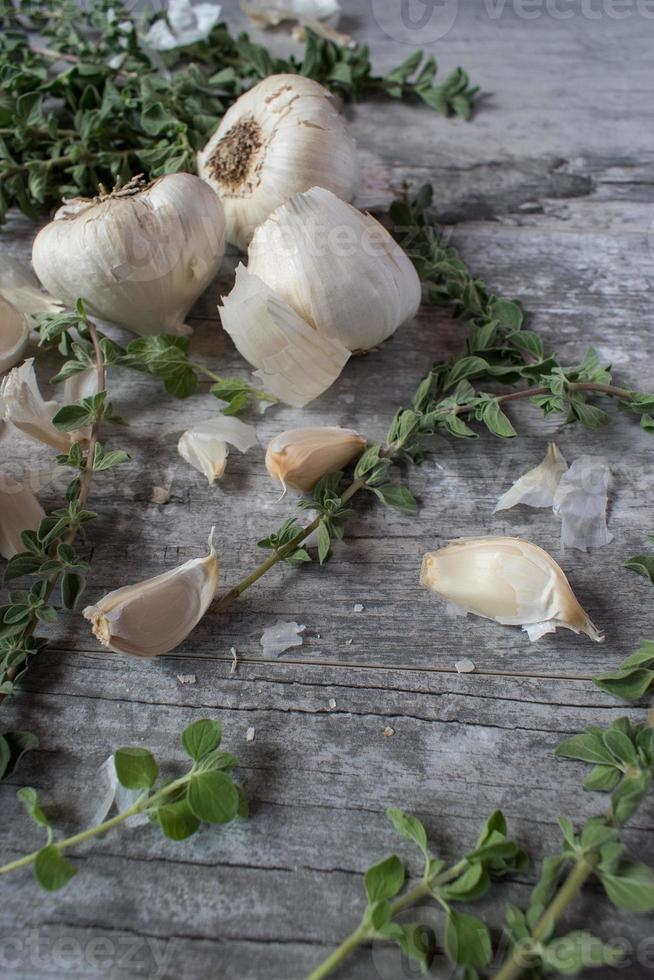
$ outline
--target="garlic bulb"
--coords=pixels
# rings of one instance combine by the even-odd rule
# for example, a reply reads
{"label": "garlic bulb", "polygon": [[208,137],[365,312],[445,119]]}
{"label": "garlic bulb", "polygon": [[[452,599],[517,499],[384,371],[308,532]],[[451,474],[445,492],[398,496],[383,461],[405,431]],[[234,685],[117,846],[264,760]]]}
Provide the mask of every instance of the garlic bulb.
{"label": "garlic bulb", "polygon": [[40,392],[33,367],[34,359],[29,357],[18,367],[13,368],[0,385],[0,415],[29,438],[50,446],[60,452],[68,452],[73,443],[88,437],[88,430],[78,430],[69,433],[61,431],[53,424],[52,419],[62,406],[56,401],[45,402]]}
{"label": "garlic bulb", "polygon": [[30,489],[21,483],[4,474],[0,474],[0,555],[7,559],[26,550],[21,537],[21,532],[27,530],[35,531],[42,520],[45,516],[45,512]]}
{"label": "garlic bulb", "polygon": [[221,415],[216,418],[197,425],[183,433],[178,443],[178,452],[186,461],[205,475],[209,484],[224,475],[228,454],[228,443],[234,446],[244,453],[257,443],[255,428],[234,417]]}
{"label": "garlic bulb", "polygon": [[311,491],[322,477],[345,467],[365,450],[367,442],[353,430],[337,427],[294,428],[283,432],[271,440],[266,451],[265,463],[269,473],[275,479],[280,481],[284,490],[289,486],[304,492]]}
{"label": "garlic bulb", "polygon": [[118,589],[104,596],[98,603],[83,610],[84,617],[92,623],[92,632],[103,645],[114,651],[144,657],[152,657],[168,653],[181,643],[205,614],[213,598],[218,581],[219,561],[213,545],[213,530],[209,540],[209,554],[204,558],[191,560],[174,569],[139,583]]}
{"label": "garlic bulb", "polygon": [[220,313],[223,326],[239,351],[257,369],[254,373],[264,389],[289,405],[301,407],[319,396],[336,380],[351,354],[340,341],[321,336],[256,276],[251,275],[241,263],[237,268],[234,288],[228,297],[224,297]]}
{"label": "garlic bulb", "polygon": [[[348,351],[367,350],[380,344],[417,311],[421,297],[420,280],[409,258],[379,223],[322,188],[315,187],[305,193],[297,194],[279,208],[258,228],[250,245],[248,270],[239,267],[234,287],[220,309],[222,323],[242,355],[259,369],[264,386],[288,404],[302,406],[322,392],[336,379],[346,360]],[[270,329],[271,318],[278,329]]]}
{"label": "garlic bulb", "polygon": [[245,250],[255,229],[281,204],[294,194],[316,186],[328,188],[341,198],[350,200],[354,197],[360,177],[355,143],[336,107],[334,96],[320,84],[301,75],[281,74],[269,76],[240,97],[226,113],[216,131],[198,157],[198,173],[211,185],[222,200],[225,209],[228,241]]}
{"label": "garlic bulb", "polygon": [[426,554],[423,559],[420,583],[464,610],[505,625],[521,625],[532,641],[560,626],[584,634],[599,643],[603,638],[578,602],[561,568],[543,549],[527,541],[509,537],[462,538],[437,551]]}
{"label": "garlic bulb", "polygon": [[30,328],[29,321],[26,315],[18,310],[15,306],[0,294],[0,373],[6,372],[22,359],[28,346]]}
{"label": "garlic bulb", "polygon": [[148,185],[134,180],[122,189],[91,199],[76,199],[58,211],[54,221],[44,227],[35,239],[32,256],[34,267],[40,280],[52,294],[71,307],[81,294],[90,313],[126,327],[141,335],[189,333],[184,320],[190,308],[218,271],[224,252],[224,214],[219,198],[198,178],[188,173],[177,173],[158,178]]}

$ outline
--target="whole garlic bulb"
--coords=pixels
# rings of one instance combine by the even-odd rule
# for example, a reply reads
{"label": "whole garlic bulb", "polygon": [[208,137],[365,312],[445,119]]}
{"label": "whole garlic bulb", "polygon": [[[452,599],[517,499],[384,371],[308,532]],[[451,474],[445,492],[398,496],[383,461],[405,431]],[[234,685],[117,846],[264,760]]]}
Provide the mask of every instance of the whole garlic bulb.
{"label": "whole garlic bulb", "polygon": [[227,240],[245,250],[255,229],[281,204],[294,194],[316,186],[325,187],[343,199],[352,200],[359,183],[360,175],[355,143],[335,105],[335,100],[331,93],[317,82],[299,75],[281,74],[269,76],[240,97],[223,117],[219,127],[198,157],[198,172],[215,190],[223,201],[227,223]]}
{"label": "whole garlic bulb", "polygon": [[225,220],[221,202],[205,183],[192,174],[178,173],[158,178],[149,184],[136,180],[122,188],[93,199],[76,199],[64,205],[35,238],[32,259],[38,277],[51,294],[71,307],[81,295],[91,313],[126,327],[141,335],[189,333],[184,321],[189,309],[218,271],[224,252]]}
{"label": "whole garlic bulb", "polygon": [[0,373],[6,372],[21,360],[28,346],[30,326],[27,316],[21,312],[10,302],[0,294]]}
{"label": "whole garlic bulb", "polygon": [[[260,370],[256,373],[267,389],[289,404],[302,406],[321,393],[337,378],[350,352],[371,349],[390,337],[400,325],[415,314],[421,301],[421,284],[412,262],[386,230],[371,216],[363,214],[324,188],[315,187],[286,201],[258,228],[250,244],[248,268],[238,267],[235,285],[220,309],[222,323],[242,355]],[[278,330],[263,330],[263,324],[273,319]]]}

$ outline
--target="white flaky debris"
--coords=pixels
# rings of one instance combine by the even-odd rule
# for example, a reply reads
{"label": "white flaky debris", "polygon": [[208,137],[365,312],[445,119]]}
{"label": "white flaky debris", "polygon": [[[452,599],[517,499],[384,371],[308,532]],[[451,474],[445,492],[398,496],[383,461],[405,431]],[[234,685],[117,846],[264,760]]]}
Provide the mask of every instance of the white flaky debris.
{"label": "white flaky debris", "polygon": [[389,726],[386,726],[383,731],[384,738],[385,737],[392,737],[395,733],[395,729]]}
{"label": "white flaky debris", "polygon": [[541,463],[524,474],[500,497],[495,507],[494,512],[510,509],[520,504],[536,508],[544,508],[553,506],[555,494],[560,481],[567,468],[567,463],[556,445],[552,442],[548,447],[547,454]]}
{"label": "white flaky debris", "polygon": [[177,677],[178,682],[183,685],[191,685],[196,683],[197,679],[196,674],[178,674]]}
{"label": "white flaky debris", "polygon": [[353,638],[350,638],[345,641],[346,645],[347,646],[351,646],[353,642]]}
{"label": "white flaky debris", "polygon": [[337,704],[336,700],[332,697],[329,701],[329,705],[330,709],[332,709],[336,708]]}
{"label": "white flaky debris", "polygon": [[522,628],[528,635],[530,641],[535,642],[545,635],[556,631],[556,624],[550,620],[543,622],[523,625]]}
{"label": "white flaky debris", "polygon": [[358,613],[363,611],[364,609],[364,605],[360,603],[356,603],[353,607],[353,611]]}
{"label": "white flaky debris", "polygon": [[247,728],[246,737],[246,742],[253,742],[255,738],[255,727],[251,726]]}
{"label": "white flaky debris", "polygon": [[467,658],[464,658],[460,660],[455,662],[455,668],[458,673],[466,673],[475,672],[476,667],[473,661]]}
{"label": "white flaky debris", "polygon": [[553,507],[554,513],[562,519],[561,538],[562,548],[573,547],[582,551],[603,546],[610,542],[614,536],[608,531],[606,520],[610,474],[608,463],[605,457],[584,455],[576,460],[562,477],[556,490]]}
{"label": "white flaky debris", "polygon": [[[95,785],[99,790],[99,798],[93,814],[89,819],[89,826],[96,826],[105,821],[114,807],[117,813],[121,813],[133,806],[141,794],[142,790],[128,790],[119,783],[117,779],[113,755],[110,755],[99,768],[95,781]],[[141,826],[149,821],[148,814],[140,813],[128,817],[124,823],[129,827]]]}
{"label": "white flaky debris", "polygon": [[215,3],[199,3],[194,6],[190,0],[170,0],[166,9],[152,25],[145,35],[144,39],[147,46],[158,52],[169,51],[182,46],[192,44],[206,39],[215,25],[220,20],[221,6]]}
{"label": "white flaky debris", "polygon": [[459,618],[466,618],[468,614],[467,610],[466,610],[452,602],[447,602],[444,610],[446,617],[454,619]]}
{"label": "white flaky debris", "polygon": [[230,675],[235,674],[238,668],[238,660],[237,653],[235,647],[230,647],[230,653],[232,657],[232,662],[230,668]]}
{"label": "white flaky debris", "polygon": [[265,657],[277,657],[290,648],[301,646],[303,642],[303,634],[306,627],[295,622],[287,622],[279,621],[264,630],[260,641]]}

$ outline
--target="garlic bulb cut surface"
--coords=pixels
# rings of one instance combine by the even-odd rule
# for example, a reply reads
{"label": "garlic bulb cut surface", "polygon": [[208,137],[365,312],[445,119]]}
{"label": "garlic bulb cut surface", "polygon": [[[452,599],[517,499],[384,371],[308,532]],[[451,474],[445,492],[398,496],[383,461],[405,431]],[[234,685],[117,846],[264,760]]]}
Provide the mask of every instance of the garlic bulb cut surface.
{"label": "garlic bulb cut surface", "polygon": [[228,241],[246,250],[254,231],[276,208],[294,194],[316,186],[325,187],[347,201],[353,198],[361,178],[355,144],[330,92],[318,83],[300,75],[281,74],[269,76],[240,97],[223,117],[219,127],[198,157],[198,173],[221,197],[225,209]]}
{"label": "garlic bulb cut surface", "polygon": [[16,365],[23,357],[27,349],[29,339],[30,325],[27,316],[20,311],[0,294],[0,373],[4,373]]}
{"label": "garlic bulb cut surface", "polygon": [[574,595],[563,571],[547,552],[530,542],[510,537],[458,539],[449,545],[424,556],[421,573],[421,584],[467,611],[502,624],[523,626],[532,640],[561,626],[585,635],[598,642],[604,638],[594,626]]}
{"label": "garlic bulb cut surface", "polygon": [[549,444],[547,454],[541,463],[521,476],[499,499],[494,509],[495,512],[509,509],[520,504],[536,508],[544,508],[553,506],[556,491],[562,476],[567,469],[567,463],[554,442]]}
{"label": "garlic bulb cut surface", "polygon": [[289,486],[304,492],[311,491],[323,476],[344,468],[365,450],[368,442],[353,430],[337,427],[308,427],[288,430],[273,438],[268,446],[265,461],[268,471],[272,477],[280,482],[285,489]]}
{"label": "garlic bulb cut surface", "polygon": [[228,453],[228,443],[234,446],[244,453],[257,443],[257,438],[255,428],[234,417],[221,415],[216,418],[199,424],[184,432],[178,443],[178,452],[187,462],[205,475],[210,485],[224,474]]}
{"label": "garlic bulb cut surface", "polygon": [[57,401],[45,402],[40,392],[33,367],[34,359],[29,357],[20,366],[16,367],[5,377],[0,386],[0,415],[29,438],[48,445],[61,452],[68,452],[73,442],[87,438],[87,433],[84,429],[69,433],[58,430],[51,420],[61,407]]}
{"label": "garlic bulb cut surface", "polygon": [[412,262],[382,225],[369,215],[364,214],[323,188],[315,187],[305,193],[295,195],[273,213],[256,232],[250,245],[248,271],[262,280],[320,335],[341,342],[349,351],[363,351],[377,346],[390,337],[401,324],[416,314],[421,300],[421,284]]}
{"label": "garlic bulb cut surface", "polygon": [[26,550],[21,537],[22,531],[29,530],[35,531],[42,519],[46,516],[45,512],[30,489],[23,484],[6,475],[0,473],[0,555],[4,558],[9,559],[15,555]]}
{"label": "garlic bulb cut surface", "polygon": [[219,561],[210,536],[209,553],[205,558],[191,560],[172,570],[139,583],[118,589],[108,594],[97,603],[84,609],[83,616],[91,622],[93,632],[103,645],[114,651],[144,657],[153,657],[170,652],[182,642],[204,615],[214,596],[219,574]]}
{"label": "garlic bulb cut surface", "polygon": [[90,313],[128,328],[141,335],[189,333],[184,321],[190,308],[218,271],[224,252],[224,213],[219,199],[203,181],[191,174],[177,173],[158,178],[148,185],[134,182],[123,189],[95,199],[78,199],[63,207],[35,238],[32,259],[39,279],[50,292],[67,305],[73,306],[81,294]]}
{"label": "garlic bulb cut surface", "polygon": [[237,269],[235,284],[229,296],[224,297],[220,313],[223,326],[239,351],[258,370],[254,372],[265,390],[292,406],[302,407],[323,393],[338,377],[351,354],[340,341],[321,336],[265,284],[256,276],[250,274],[241,263]]}

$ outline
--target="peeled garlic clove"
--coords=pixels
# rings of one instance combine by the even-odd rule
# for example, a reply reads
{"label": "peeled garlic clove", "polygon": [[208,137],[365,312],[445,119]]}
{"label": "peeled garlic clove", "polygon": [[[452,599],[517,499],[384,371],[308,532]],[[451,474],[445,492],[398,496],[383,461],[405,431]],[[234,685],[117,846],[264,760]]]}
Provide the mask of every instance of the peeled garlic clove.
{"label": "peeled garlic clove", "polygon": [[177,173],[158,178],[146,186],[135,182],[122,189],[94,199],[78,199],[59,211],[52,222],[43,228],[34,241],[32,260],[39,279],[52,294],[71,307],[82,294],[90,313],[124,326],[141,335],[189,333],[184,321],[191,306],[215,276],[223,258],[225,221],[220,199],[198,178],[188,173]]}
{"label": "peeled garlic clove", "polygon": [[305,193],[295,195],[279,208],[256,231],[249,248],[248,272],[262,280],[321,336],[337,340],[351,351],[369,350],[387,340],[402,323],[414,316],[421,302],[421,283],[412,262],[381,224],[321,187],[314,187]]}
{"label": "peeled garlic clove", "polygon": [[222,324],[241,354],[258,370],[254,372],[265,390],[291,406],[302,407],[323,393],[339,376],[351,353],[339,341],[321,336],[256,276],[251,275],[242,264],[237,267],[235,284],[229,296],[223,298],[223,305],[219,308]]}
{"label": "peeled garlic clove", "polygon": [[495,507],[494,512],[505,510],[521,504],[535,508],[552,507],[554,501],[555,493],[561,479],[567,468],[567,463],[554,442],[548,444],[548,450],[545,458],[541,463],[521,476],[499,499]]}
{"label": "peeled garlic clove", "polygon": [[304,492],[311,491],[322,477],[345,467],[365,450],[367,442],[353,430],[337,427],[308,427],[287,430],[272,439],[268,446],[265,459],[266,466],[273,479],[279,480],[284,488],[291,487]]}
{"label": "peeled garlic clove", "polygon": [[154,657],[170,652],[182,642],[205,614],[215,594],[219,571],[219,561],[210,535],[209,554],[204,558],[191,560],[172,570],[139,583],[118,589],[104,596],[98,603],[83,610],[84,617],[91,622],[93,633],[103,645],[114,651],[144,657]]}
{"label": "peeled garlic clove", "polygon": [[198,157],[198,173],[211,185],[222,200],[225,209],[228,241],[246,249],[254,231],[275,209],[292,195],[315,186],[325,187],[347,201],[353,198],[360,179],[360,174],[355,143],[337,109],[335,97],[320,84],[301,75],[282,74],[269,76],[240,97],[223,117],[219,127]]}
{"label": "peeled garlic clove", "polygon": [[30,327],[28,318],[0,294],[0,373],[6,372],[21,360],[28,346]]}
{"label": "peeled garlic clove", "polygon": [[48,445],[60,452],[68,452],[73,442],[86,437],[83,429],[69,434],[58,430],[51,420],[61,407],[56,401],[45,402],[40,392],[33,367],[34,359],[29,357],[18,367],[13,368],[0,384],[0,415],[29,438]]}
{"label": "peeled garlic clove", "polygon": [[184,432],[178,443],[178,451],[185,460],[205,475],[210,485],[224,474],[228,452],[228,443],[234,446],[244,453],[257,443],[256,431],[253,426],[249,425],[234,417],[222,415],[217,418],[195,426]]}
{"label": "peeled garlic clove", "polygon": [[0,474],[0,555],[7,559],[26,550],[21,537],[22,531],[29,530],[35,531],[45,516],[45,512],[30,489],[21,483],[4,474]]}
{"label": "peeled garlic clove", "polygon": [[585,634],[599,643],[603,638],[578,602],[561,568],[543,549],[527,541],[509,537],[462,538],[437,551],[424,554],[421,573],[421,584],[469,612],[505,625],[521,625],[533,639],[560,626]]}

